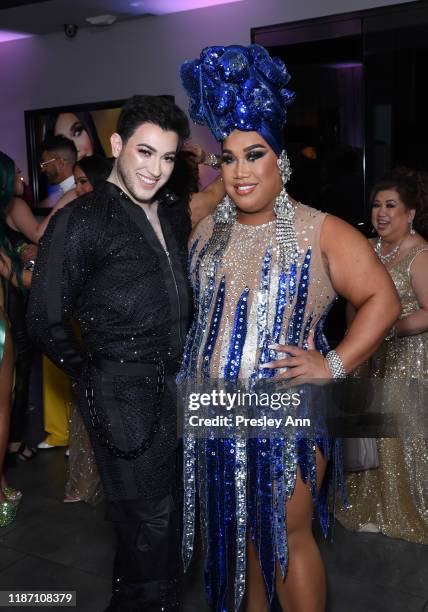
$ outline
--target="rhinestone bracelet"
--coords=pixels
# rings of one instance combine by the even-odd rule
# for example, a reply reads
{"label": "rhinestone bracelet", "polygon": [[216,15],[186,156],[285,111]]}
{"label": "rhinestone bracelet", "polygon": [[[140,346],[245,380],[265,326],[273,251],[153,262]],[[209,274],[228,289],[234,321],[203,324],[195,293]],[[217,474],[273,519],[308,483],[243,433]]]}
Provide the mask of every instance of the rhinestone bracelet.
{"label": "rhinestone bracelet", "polygon": [[203,163],[208,166],[212,167],[216,169],[220,169],[221,163],[217,155],[211,152],[207,153],[206,154],[205,160]]}
{"label": "rhinestone bracelet", "polygon": [[327,353],[326,357],[325,357],[328,363],[329,368],[332,374],[333,378],[344,378],[348,375],[344,367],[342,360],[338,354],[333,349]]}

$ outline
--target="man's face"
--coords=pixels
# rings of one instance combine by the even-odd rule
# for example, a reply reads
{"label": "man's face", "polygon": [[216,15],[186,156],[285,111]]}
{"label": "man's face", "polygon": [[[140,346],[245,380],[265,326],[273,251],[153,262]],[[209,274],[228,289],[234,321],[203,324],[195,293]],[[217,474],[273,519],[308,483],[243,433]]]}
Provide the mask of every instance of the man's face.
{"label": "man's face", "polygon": [[166,131],[153,123],[143,123],[135,131],[125,145],[118,134],[113,134],[111,141],[113,154],[117,159],[116,163],[117,177],[120,186],[135,203],[150,203],[158,191],[169,179],[173,170],[178,143],[178,136],[176,132]]}
{"label": "man's face", "polygon": [[41,170],[46,176],[50,184],[54,185],[59,183],[63,180],[61,170],[59,166],[60,160],[57,153],[50,151],[43,151],[41,158]]}

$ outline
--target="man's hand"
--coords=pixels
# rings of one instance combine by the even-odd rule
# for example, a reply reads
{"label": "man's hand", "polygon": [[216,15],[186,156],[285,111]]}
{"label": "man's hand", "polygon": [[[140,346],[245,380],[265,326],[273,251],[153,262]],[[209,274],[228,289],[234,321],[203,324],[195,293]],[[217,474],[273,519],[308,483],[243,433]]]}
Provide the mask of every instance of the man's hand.
{"label": "man's hand", "polygon": [[189,142],[185,144],[182,148],[182,152],[187,155],[191,156],[196,164],[203,164],[206,159],[206,153],[202,147],[196,143]]}

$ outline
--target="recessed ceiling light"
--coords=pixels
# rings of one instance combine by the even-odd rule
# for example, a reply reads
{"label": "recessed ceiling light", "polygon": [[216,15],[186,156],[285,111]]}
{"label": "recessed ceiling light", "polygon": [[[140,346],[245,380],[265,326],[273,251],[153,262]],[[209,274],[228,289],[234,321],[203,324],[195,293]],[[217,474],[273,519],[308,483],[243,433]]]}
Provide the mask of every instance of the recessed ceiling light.
{"label": "recessed ceiling light", "polygon": [[116,22],[117,18],[117,16],[113,15],[97,15],[99,16],[87,17],[88,18],[84,19],[92,25],[97,26],[106,26],[111,25]]}

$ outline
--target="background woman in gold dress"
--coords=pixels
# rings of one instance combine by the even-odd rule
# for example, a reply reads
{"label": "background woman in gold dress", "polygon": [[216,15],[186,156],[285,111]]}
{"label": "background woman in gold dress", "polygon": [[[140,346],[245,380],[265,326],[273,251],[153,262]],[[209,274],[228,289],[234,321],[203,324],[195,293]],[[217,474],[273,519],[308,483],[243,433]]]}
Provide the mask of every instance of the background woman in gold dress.
{"label": "background woman in gold dress", "polygon": [[[370,361],[369,372],[370,377],[389,379],[428,379],[428,175],[401,168],[395,171],[375,185],[371,195],[372,213],[372,223],[379,236],[373,242],[374,249],[389,272],[399,294],[401,305],[400,317],[382,345]],[[340,521],[351,530],[379,531],[388,536],[428,544],[428,441],[422,437],[405,437],[377,439],[379,468],[353,473],[347,477],[347,487],[351,508],[340,515]],[[415,407],[410,397],[405,405],[410,421]],[[385,408],[394,412],[397,407],[390,403]]]}

